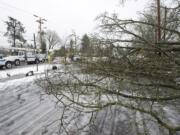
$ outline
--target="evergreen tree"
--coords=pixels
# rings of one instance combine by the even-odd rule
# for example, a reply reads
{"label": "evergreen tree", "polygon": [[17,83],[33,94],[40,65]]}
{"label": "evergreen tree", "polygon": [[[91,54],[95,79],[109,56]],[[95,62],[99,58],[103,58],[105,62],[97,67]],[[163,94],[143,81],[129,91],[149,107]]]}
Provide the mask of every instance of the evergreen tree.
{"label": "evergreen tree", "polygon": [[10,17],[8,17],[8,21],[5,21],[5,23],[7,26],[7,32],[3,35],[7,37],[8,37],[8,42],[13,44],[11,45],[14,47],[16,47],[16,40],[21,41],[19,42],[25,43],[26,41],[23,36],[23,35],[25,32],[25,27],[23,27],[23,24],[19,21],[14,18]]}
{"label": "evergreen tree", "polygon": [[89,52],[90,44],[90,40],[88,36],[87,35],[86,33],[82,38],[81,43],[82,47],[81,48],[82,53],[87,55]]}

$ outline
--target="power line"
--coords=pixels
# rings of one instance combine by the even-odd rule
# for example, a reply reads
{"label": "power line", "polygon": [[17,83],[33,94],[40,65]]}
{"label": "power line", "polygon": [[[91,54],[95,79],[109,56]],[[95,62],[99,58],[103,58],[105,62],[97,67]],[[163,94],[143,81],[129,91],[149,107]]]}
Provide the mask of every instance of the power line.
{"label": "power line", "polygon": [[[30,15],[32,15],[35,16],[35,14],[29,11],[25,10],[26,9],[19,8],[3,2],[4,2],[0,1],[0,4],[9,7],[9,8],[13,8],[13,9],[17,10],[23,13],[26,13]],[[50,22],[54,24],[57,25],[57,23],[54,22],[54,21],[48,19],[48,22]],[[40,17],[39,15],[36,15],[37,16]],[[8,9],[6,9],[7,11]],[[41,18],[43,18],[41,17]],[[0,7],[1,8],[1,7]],[[3,8],[3,7],[2,8]]]}
{"label": "power line", "polygon": [[[23,13],[27,13],[27,14],[41,18],[43,18],[38,15],[36,15],[33,13],[24,9],[13,6],[4,2],[0,1],[0,4],[10,8],[12,8],[19,11]],[[4,7],[0,7],[0,8],[4,8]],[[8,9],[5,8],[7,11]],[[48,20],[43,19],[46,21]]]}
{"label": "power line", "polygon": [[[3,5],[9,8],[12,8],[21,12],[31,15],[41,18],[38,20],[37,19],[37,23],[39,21],[40,26],[40,30],[39,30],[41,34],[41,26],[43,23],[43,21],[48,21],[44,19],[43,18],[33,14],[33,13],[30,12],[26,10],[13,6],[4,2],[0,1],[0,5]],[[2,7],[0,7],[1,8],[5,9],[9,11],[9,9]],[[25,35],[23,35],[26,37],[29,37]],[[4,31],[3,33],[5,33]],[[3,20],[3,22],[4,22],[4,21]],[[2,33],[2,32],[1,31],[1,33]],[[0,34],[0,36],[1,36],[1,35]]]}
{"label": "power line", "polygon": [[18,10],[21,12],[26,13],[32,15],[34,14],[26,10],[13,6],[4,2],[0,1],[0,4],[5,6],[11,8]]}
{"label": "power line", "polygon": [[[20,12],[22,13],[26,13],[26,14],[34,16],[38,18],[40,18],[36,21],[39,23],[39,30],[40,40],[40,44],[42,44],[42,23],[43,25],[45,20],[46,22],[47,20],[42,17],[41,17],[38,15],[36,15],[33,13],[24,9],[16,7],[4,2],[0,1],[0,5],[6,6],[4,7],[0,7],[1,8],[5,9],[6,10],[10,11],[10,9],[7,9],[10,8]],[[57,25],[58,24],[48,19],[48,23],[49,22],[55,24],[53,25]],[[5,7],[9,7],[7,8]]]}
{"label": "power line", "polygon": [[4,9],[10,12],[12,12],[12,10],[8,9],[5,7],[4,8],[1,4],[0,8],[4,10]]}

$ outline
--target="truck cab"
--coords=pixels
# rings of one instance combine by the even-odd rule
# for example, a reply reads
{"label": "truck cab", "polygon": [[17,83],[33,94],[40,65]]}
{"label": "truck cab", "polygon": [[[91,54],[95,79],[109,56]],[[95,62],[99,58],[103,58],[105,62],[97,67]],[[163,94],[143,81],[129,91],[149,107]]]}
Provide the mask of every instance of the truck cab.
{"label": "truck cab", "polygon": [[25,62],[25,52],[24,51],[20,51],[16,53],[14,53],[11,55],[3,58],[9,61],[16,66],[20,66],[21,62]]}

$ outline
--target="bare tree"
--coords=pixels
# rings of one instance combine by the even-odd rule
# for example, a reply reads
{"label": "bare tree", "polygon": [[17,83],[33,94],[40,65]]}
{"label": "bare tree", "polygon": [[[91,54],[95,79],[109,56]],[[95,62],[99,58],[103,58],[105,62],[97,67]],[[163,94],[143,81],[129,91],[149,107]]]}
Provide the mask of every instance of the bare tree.
{"label": "bare tree", "polygon": [[60,37],[58,35],[55,31],[49,30],[48,30],[46,34],[46,39],[48,43],[48,48],[49,50],[54,48],[56,46],[60,45],[61,41]]}
{"label": "bare tree", "polygon": [[[128,135],[151,135],[154,133],[158,135],[178,135],[180,132],[180,127],[179,123],[180,119],[179,107],[180,95],[180,83],[179,79],[180,73],[178,60],[180,59],[173,53],[179,49],[174,47],[174,45],[180,45],[179,40],[180,34],[179,29],[175,29],[169,25],[166,27],[160,26],[160,29],[174,36],[173,40],[168,40],[158,43],[152,40],[143,35],[143,30],[139,31],[137,28],[149,30],[149,28],[155,29],[158,25],[152,21],[142,20],[120,20],[117,14],[110,15],[106,14],[102,14],[97,18],[100,22],[99,26],[101,33],[99,37],[96,37],[99,45],[110,47],[112,51],[108,57],[99,57],[95,59],[84,58],[80,63],[75,63],[72,65],[65,65],[63,69],[55,72],[45,78],[38,83],[48,94],[52,94],[63,109],[63,112],[60,119],[61,129],[68,134],[80,134],[84,131],[92,131],[88,134],[103,135],[117,134]],[[162,52],[160,57],[156,52]],[[114,121],[111,124],[109,126],[110,121]],[[167,17],[170,19],[175,20],[173,18]]]}

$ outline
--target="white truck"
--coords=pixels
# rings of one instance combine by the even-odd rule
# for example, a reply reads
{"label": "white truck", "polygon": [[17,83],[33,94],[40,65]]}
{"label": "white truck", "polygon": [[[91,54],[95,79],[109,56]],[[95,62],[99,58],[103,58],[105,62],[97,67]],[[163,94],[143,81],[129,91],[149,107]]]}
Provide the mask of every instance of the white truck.
{"label": "white truck", "polygon": [[1,55],[0,62],[0,68],[4,67],[8,69],[11,68],[12,68],[13,65],[18,66],[20,66],[22,62],[29,64],[33,64],[41,62],[40,61],[38,57],[35,52],[20,51],[19,50],[18,55],[13,55],[5,57],[2,57]]}
{"label": "white truck", "polygon": [[12,65],[19,66],[21,62],[25,62],[24,52],[23,54],[23,52],[19,52],[18,55],[3,57],[2,55],[0,58],[0,68],[4,67],[8,68],[12,68]]}
{"label": "white truck", "polygon": [[26,52],[25,57],[25,61],[26,59],[27,64],[36,64],[40,62],[40,61],[36,53],[34,52]]}
{"label": "white truck", "polygon": [[47,55],[47,54],[38,53],[37,55],[36,53],[36,55],[40,62],[44,63],[44,62],[48,60]]}
{"label": "white truck", "polygon": [[12,64],[14,64],[16,66],[20,66],[21,62],[25,62],[25,53],[22,51],[18,52],[18,55],[10,55],[12,56],[4,57],[4,58],[12,62]]}
{"label": "white truck", "polygon": [[12,68],[12,62],[2,58],[0,58],[0,68],[6,67],[7,68]]}

